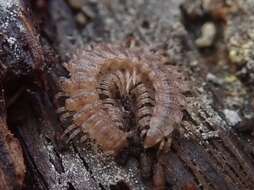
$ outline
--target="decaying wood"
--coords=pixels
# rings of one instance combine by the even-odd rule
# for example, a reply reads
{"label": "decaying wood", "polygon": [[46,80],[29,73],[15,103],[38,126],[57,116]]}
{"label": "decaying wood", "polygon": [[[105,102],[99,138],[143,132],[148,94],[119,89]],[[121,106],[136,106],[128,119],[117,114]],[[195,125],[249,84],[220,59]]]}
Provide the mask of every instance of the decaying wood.
{"label": "decaying wood", "polygon": [[[190,6],[189,1],[178,0],[138,1],[134,0],[126,1],[87,1],[82,9],[70,9],[64,1],[60,0],[44,1],[48,7],[47,24],[54,27],[45,28],[41,35],[55,50],[56,58],[47,73],[48,82],[46,90],[34,84],[20,82],[26,89],[19,98],[8,110],[8,127],[12,129],[22,145],[27,165],[27,177],[25,189],[74,189],[78,190],[87,189],[151,189],[150,180],[142,179],[140,175],[140,166],[136,158],[128,157],[126,165],[122,166],[103,154],[94,152],[92,147],[84,147],[77,143],[72,146],[64,144],[60,138],[64,128],[58,118],[55,110],[54,95],[58,90],[55,84],[59,77],[68,74],[60,64],[68,60],[76,47],[86,46],[88,42],[106,41],[128,43],[132,46],[148,46],[153,50],[160,50],[172,63],[177,64],[186,75],[191,85],[191,92],[186,94],[187,104],[183,120],[173,139],[171,151],[160,160],[166,170],[167,189],[185,190],[202,189],[249,190],[254,189],[254,157],[253,150],[254,138],[247,132],[233,129],[242,120],[253,118],[253,108],[251,103],[253,99],[253,86],[248,85],[252,82],[251,73],[253,64],[252,60],[253,54],[251,50],[254,46],[253,42],[252,25],[254,3],[250,1],[236,1],[232,0],[230,5],[218,5],[222,12],[213,14],[213,8],[207,8],[207,1],[195,0]],[[94,15],[82,28],[77,28],[74,19],[76,11],[82,11],[89,15]],[[215,26],[216,40],[205,41],[205,26]],[[184,8],[187,19],[193,12],[192,23],[181,22],[181,12]],[[215,19],[218,15],[223,21]]]}
{"label": "decaying wood", "polygon": [[25,176],[26,170],[24,159],[21,147],[17,138],[14,137],[14,136],[8,128],[6,121],[6,110],[5,101],[4,97],[3,90],[1,90],[0,95],[0,189],[7,190],[17,189],[21,189],[22,188]]}
{"label": "decaying wood", "polygon": [[35,25],[32,21],[31,12],[23,1],[16,0],[14,1],[9,0],[7,1],[1,2],[0,7],[1,12],[0,13],[0,32],[0,45],[1,49],[0,53],[1,57],[1,71],[7,73],[8,75],[5,80],[16,78],[16,79],[29,74],[31,75],[35,70],[42,70],[44,62],[44,56],[43,51],[40,44],[39,37],[38,33],[36,32]]}

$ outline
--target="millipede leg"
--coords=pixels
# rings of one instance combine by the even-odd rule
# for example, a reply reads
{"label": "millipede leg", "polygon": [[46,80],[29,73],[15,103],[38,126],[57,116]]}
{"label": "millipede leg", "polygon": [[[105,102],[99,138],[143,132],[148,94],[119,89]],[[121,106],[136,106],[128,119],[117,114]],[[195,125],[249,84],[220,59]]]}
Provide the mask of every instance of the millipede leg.
{"label": "millipede leg", "polygon": [[126,83],[126,92],[128,93],[129,92],[132,80],[132,77],[128,71],[125,73]]}
{"label": "millipede leg", "polygon": [[58,109],[57,107],[56,113],[62,113],[66,111],[65,107],[59,107]]}
{"label": "millipede leg", "polygon": [[73,130],[79,126],[73,124],[69,126],[64,130],[64,131],[62,135],[62,139],[64,137]]}
{"label": "millipede leg", "polygon": [[61,97],[65,97],[66,96],[63,92],[59,92],[55,94],[55,97],[54,95],[55,100],[59,100]]}
{"label": "millipede leg", "polygon": [[167,152],[169,151],[172,143],[172,138],[170,137],[166,138],[168,139],[164,139],[160,142],[158,154],[162,152],[166,153]]}
{"label": "millipede leg", "polygon": [[60,116],[60,121],[63,122],[68,118],[72,116],[73,115],[68,112],[65,113]]}
{"label": "millipede leg", "polygon": [[69,136],[66,142],[68,143],[73,139],[81,132],[80,129],[81,128],[78,128],[74,130]]}
{"label": "millipede leg", "polygon": [[140,135],[142,138],[146,136],[148,129],[143,129],[140,134]]}

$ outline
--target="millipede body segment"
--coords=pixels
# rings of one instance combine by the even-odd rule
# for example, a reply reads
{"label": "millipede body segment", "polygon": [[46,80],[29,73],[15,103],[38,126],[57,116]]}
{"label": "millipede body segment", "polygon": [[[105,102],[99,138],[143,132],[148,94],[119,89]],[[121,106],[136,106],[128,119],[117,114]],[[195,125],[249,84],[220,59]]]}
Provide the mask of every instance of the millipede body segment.
{"label": "millipede body segment", "polygon": [[60,84],[61,92],[56,95],[59,97],[63,96],[67,97],[64,106],[57,109],[61,114],[61,120],[71,119],[71,125],[65,130],[64,135],[68,135],[70,141],[81,133],[81,141],[85,141],[87,137],[94,139],[97,144],[101,146],[104,151],[112,154],[116,154],[124,148],[128,146],[128,136],[134,131],[140,135],[144,148],[150,148],[162,142],[169,137],[173,130],[175,124],[180,122],[182,117],[181,106],[183,98],[181,94],[181,90],[182,76],[176,70],[175,66],[163,65],[162,57],[147,50],[137,49],[130,49],[117,46],[107,45],[97,45],[89,49],[80,50],[69,63],[65,64],[65,68],[69,71],[69,78],[63,76],[60,80]]}

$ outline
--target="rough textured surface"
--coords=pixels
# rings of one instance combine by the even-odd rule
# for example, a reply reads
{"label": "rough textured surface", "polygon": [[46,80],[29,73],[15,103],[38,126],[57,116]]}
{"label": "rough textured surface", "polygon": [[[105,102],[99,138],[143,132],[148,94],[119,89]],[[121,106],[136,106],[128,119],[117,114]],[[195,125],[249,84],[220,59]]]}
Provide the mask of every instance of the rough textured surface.
{"label": "rough textured surface", "polygon": [[9,73],[7,79],[11,78],[12,76],[19,77],[27,75],[38,69],[41,69],[44,63],[43,52],[42,52],[39,40],[39,36],[36,32],[35,27],[30,15],[31,13],[30,11],[22,1],[11,1],[1,1],[0,8],[0,44],[1,52],[0,50],[1,59],[0,66],[1,70]]}
{"label": "rough textured surface", "polygon": [[12,190],[15,189],[20,189],[22,188],[25,176],[26,170],[24,159],[21,147],[17,138],[15,138],[8,128],[6,121],[6,110],[4,97],[2,89],[0,92],[0,189]]}
{"label": "rough textured surface", "polygon": [[[140,178],[140,172],[138,162],[134,158],[129,160],[126,166],[122,167],[115,162],[77,144],[68,147],[63,150],[59,138],[62,132],[61,125],[57,118],[53,104],[53,97],[57,90],[54,83],[60,75],[66,74],[60,63],[68,61],[76,48],[85,46],[90,42],[109,42],[129,44],[131,46],[148,46],[152,49],[156,50],[160,49],[173,63],[181,67],[191,84],[191,93],[186,94],[187,98],[187,106],[184,116],[184,120],[179,128],[179,133],[173,142],[172,151],[162,160],[166,170],[168,189],[211,189],[250,190],[254,188],[254,139],[252,134],[253,128],[253,50],[253,35],[252,24],[254,16],[253,10],[254,4],[253,0],[231,0],[226,2],[217,1],[185,0],[133,0],[127,1],[117,0],[107,1],[87,0],[83,7],[72,6],[61,0],[48,1],[40,0],[33,4],[33,8],[41,20],[42,36],[49,46],[54,48],[55,58],[48,73],[49,82],[46,91],[35,85],[25,85],[25,91],[16,103],[8,109],[8,124],[18,137],[24,149],[28,167],[27,184],[25,189],[122,189],[150,189],[150,182]],[[80,11],[87,19],[86,24],[80,25],[75,18]],[[216,30],[211,34],[206,34],[204,27],[208,23],[214,25]],[[203,44],[208,37],[210,41],[205,47],[196,42],[199,38]],[[2,8],[6,8],[4,1],[0,1]],[[216,34],[215,38],[210,37]]]}

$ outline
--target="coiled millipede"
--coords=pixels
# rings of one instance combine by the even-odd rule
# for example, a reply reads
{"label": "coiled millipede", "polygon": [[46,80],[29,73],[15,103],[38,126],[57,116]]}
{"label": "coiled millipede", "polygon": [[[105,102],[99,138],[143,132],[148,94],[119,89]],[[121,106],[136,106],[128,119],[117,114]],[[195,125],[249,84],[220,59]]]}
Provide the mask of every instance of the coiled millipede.
{"label": "coiled millipede", "polygon": [[58,98],[63,96],[67,97],[63,107],[58,108],[58,112],[61,113],[61,121],[71,117],[72,123],[65,131],[64,134],[70,140],[81,134],[81,141],[85,141],[88,137],[94,140],[105,152],[116,156],[122,149],[128,147],[128,137],[131,131],[136,130],[143,141],[143,145],[144,149],[164,144],[165,139],[169,138],[174,128],[175,124],[180,122],[182,118],[181,106],[184,98],[181,94],[182,75],[178,73],[174,66],[165,65],[161,56],[147,50],[139,49],[131,49],[103,44],[105,45],[97,45],[89,49],[81,50],[74,57],[70,62],[64,65],[69,72],[70,77],[61,77],[59,84],[61,91],[55,96]]}

